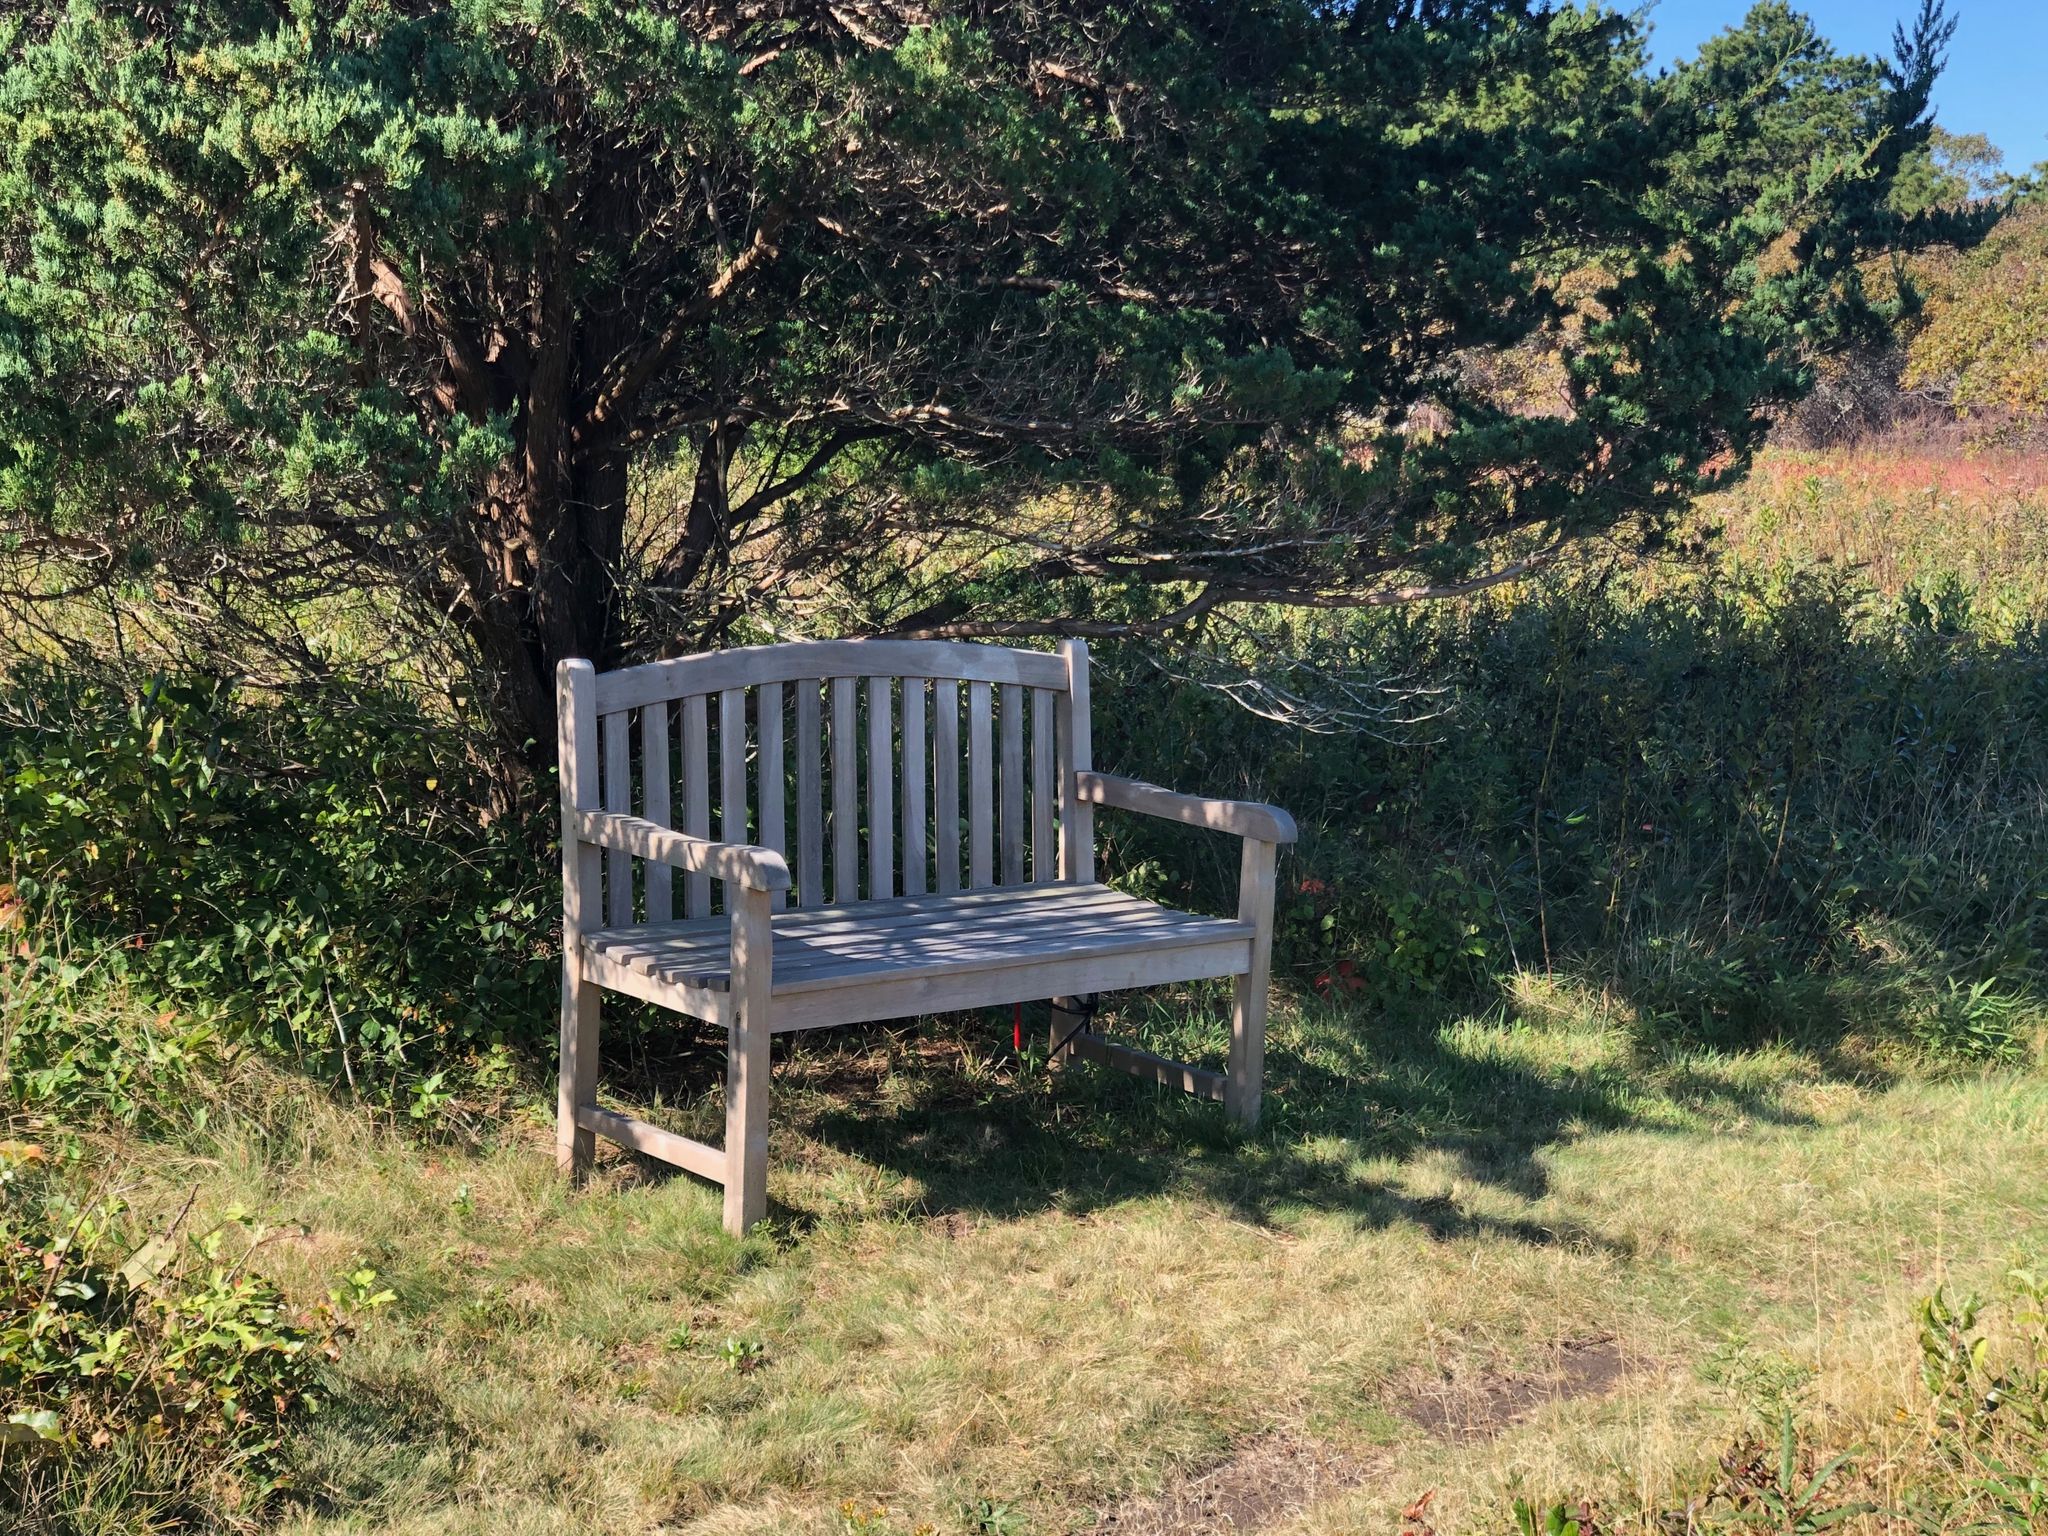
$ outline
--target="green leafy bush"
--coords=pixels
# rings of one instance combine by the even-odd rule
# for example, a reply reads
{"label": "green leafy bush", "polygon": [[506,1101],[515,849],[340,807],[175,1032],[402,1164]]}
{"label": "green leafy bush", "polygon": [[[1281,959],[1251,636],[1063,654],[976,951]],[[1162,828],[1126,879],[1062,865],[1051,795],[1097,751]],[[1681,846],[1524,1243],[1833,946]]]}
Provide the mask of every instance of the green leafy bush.
{"label": "green leafy bush", "polygon": [[[45,674],[16,679],[0,697],[0,873],[27,922],[68,936],[62,945],[15,943],[14,966],[43,966],[35,984],[60,990],[94,971],[154,991],[182,1020],[184,1050],[205,1030],[230,1043],[258,1040],[320,1072],[382,1096],[412,1090],[445,1065],[513,1045],[549,1027],[548,901],[541,861],[520,827],[484,821],[457,731],[395,694],[331,692],[315,699],[269,698],[213,682],[159,683],[140,694]],[[77,1074],[96,1080],[119,1107],[121,1064],[87,1059],[32,1018],[16,1028],[17,1094],[50,1099]],[[54,948],[68,956],[46,964],[35,957]]]}
{"label": "green leafy bush", "polygon": [[62,1504],[114,1464],[148,1468],[155,1493],[132,1493],[131,1513],[170,1517],[199,1486],[232,1487],[235,1503],[257,1504],[280,1486],[279,1452],[288,1426],[321,1406],[323,1367],[338,1354],[352,1314],[386,1303],[370,1272],[360,1272],[310,1312],[294,1311],[273,1283],[247,1266],[261,1235],[234,1219],[197,1234],[162,1233],[134,1246],[118,1199],[80,1199],[45,1174],[46,1153],[33,1142],[0,1141],[0,1459],[0,1506],[24,1514]]}

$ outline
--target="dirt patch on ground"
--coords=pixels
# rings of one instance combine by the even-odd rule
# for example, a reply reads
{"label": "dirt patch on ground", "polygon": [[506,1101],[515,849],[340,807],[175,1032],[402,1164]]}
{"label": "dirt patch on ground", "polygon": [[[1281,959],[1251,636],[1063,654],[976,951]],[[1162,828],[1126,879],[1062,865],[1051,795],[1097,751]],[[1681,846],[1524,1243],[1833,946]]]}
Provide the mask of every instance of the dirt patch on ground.
{"label": "dirt patch on ground", "polygon": [[1618,1342],[1610,1336],[1568,1341],[1557,1346],[1549,1370],[1523,1374],[1490,1371],[1434,1382],[1407,1395],[1396,1407],[1403,1416],[1435,1437],[1459,1443],[1489,1440],[1548,1404],[1607,1395],[1629,1374],[1630,1366]]}
{"label": "dirt patch on ground", "polygon": [[1280,1433],[1245,1443],[1226,1460],[1174,1485],[1155,1497],[1127,1501],[1108,1512],[1090,1531],[1089,1536],[1236,1536],[1265,1528],[1324,1497],[1362,1483],[1371,1469],[1370,1464],[1304,1437]]}

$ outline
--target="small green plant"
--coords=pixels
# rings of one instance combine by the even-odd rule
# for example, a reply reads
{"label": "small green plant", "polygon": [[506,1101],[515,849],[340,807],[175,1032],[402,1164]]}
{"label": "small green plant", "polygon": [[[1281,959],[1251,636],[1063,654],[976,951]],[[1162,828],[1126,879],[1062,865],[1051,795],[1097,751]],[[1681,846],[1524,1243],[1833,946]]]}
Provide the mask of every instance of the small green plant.
{"label": "small green plant", "polygon": [[723,1341],[719,1350],[720,1357],[728,1369],[741,1374],[751,1373],[766,1364],[766,1349],[762,1341],[750,1337],[728,1336]]}
{"label": "small green plant", "polygon": [[182,1238],[173,1227],[137,1244],[128,1238],[122,1204],[111,1196],[77,1199],[43,1176],[47,1160],[39,1144],[12,1142],[0,1147],[0,1400],[8,1416],[0,1442],[14,1447],[21,1496],[32,1499],[67,1481],[90,1480],[97,1465],[145,1454],[169,1484],[162,1497],[231,1470],[247,1504],[259,1503],[283,1484],[283,1440],[293,1422],[318,1412],[325,1400],[324,1371],[359,1318],[391,1300],[368,1268],[346,1275],[324,1304],[300,1310],[248,1262],[264,1236],[233,1211],[217,1227]]}
{"label": "small green plant", "polygon": [[2016,1059],[2024,1049],[2020,1026],[2024,1013],[2024,1000],[2017,994],[2001,990],[1991,977],[1967,985],[1949,978],[1945,993],[1935,997],[1919,1018],[1915,1032],[1922,1046],[1935,1055],[1978,1061],[2002,1061]]}
{"label": "small green plant", "polygon": [[1583,1507],[1570,1507],[1562,1503],[1540,1506],[1523,1499],[1517,1499],[1513,1511],[1515,1536],[1584,1536],[1585,1526]]}
{"label": "small green plant", "polygon": [[1023,1513],[1006,1505],[983,1498],[975,1501],[965,1512],[969,1530],[988,1536],[1023,1536],[1030,1530],[1030,1521]]}
{"label": "small green plant", "polygon": [[1722,1461],[1725,1481],[1719,1494],[1730,1508],[1730,1523],[1737,1528],[1771,1533],[1775,1536],[1812,1536],[1875,1508],[1867,1502],[1835,1502],[1831,1486],[1852,1463],[1852,1454],[1844,1452],[1809,1472],[1799,1442],[1794,1414],[1788,1407],[1782,1412],[1775,1455],[1756,1443],[1738,1448]]}
{"label": "small green plant", "polygon": [[1938,1289],[1918,1307],[1922,1378],[1931,1402],[1930,1443],[1935,1459],[1960,1486],[1960,1491],[1937,1490],[1920,1498],[1911,1512],[1916,1524],[1929,1533],[1965,1527],[2030,1534],[2048,1527],[2048,1278],[2032,1268],[2015,1267],[2007,1278],[2014,1299],[2013,1336],[2001,1357],[1978,1328],[1986,1304],[1975,1294],[1953,1303]]}

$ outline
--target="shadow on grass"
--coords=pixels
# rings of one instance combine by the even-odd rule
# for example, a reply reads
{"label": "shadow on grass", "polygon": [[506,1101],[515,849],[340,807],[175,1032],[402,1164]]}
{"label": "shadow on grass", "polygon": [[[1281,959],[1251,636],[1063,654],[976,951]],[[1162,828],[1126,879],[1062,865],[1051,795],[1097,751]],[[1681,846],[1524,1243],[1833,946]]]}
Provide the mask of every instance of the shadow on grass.
{"label": "shadow on grass", "polygon": [[[921,1190],[905,1204],[906,1214],[1012,1219],[1055,1208],[1081,1214],[1165,1194],[1195,1197],[1250,1223],[1270,1224],[1304,1211],[1346,1214],[1363,1227],[1413,1223],[1440,1239],[1489,1235],[1534,1245],[1614,1246],[1596,1230],[1468,1210],[1454,1186],[1481,1185],[1533,1202],[1549,1189],[1545,1152],[1589,1133],[1630,1128],[1673,1132],[1702,1124],[1806,1124],[1779,1093],[1784,1073],[1870,1082],[1871,1069],[1818,1040],[1773,1071],[1714,1071],[1714,1061],[1740,1066],[1741,1055],[1696,1060],[1637,1030],[1589,1063],[1568,1059],[1592,1038],[1584,1029],[1526,1030],[1499,1023],[1447,1030],[1420,1013],[1398,1020],[1314,1001],[1285,1013],[1269,1043],[1264,1120],[1254,1135],[1236,1133],[1219,1108],[1091,1064],[1046,1070],[1044,1007],[1026,1010],[1025,1054],[1010,1050],[1009,1016],[990,1013],[862,1026],[777,1043],[775,1124],[901,1177]],[[1224,1040],[1217,998],[1160,995],[1127,1007],[1107,1025],[1112,1033],[1188,1059],[1220,1060]],[[651,1086],[649,1070],[673,1093],[677,1068],[695,1091],[716,1092],[720,1055],[698,1049],[660,1065],[642,1056],[628,1078]],[[1451,1160],[1452,1192],[1421,1197],[1403,1185],[1401,1166],[1426,1154]],[[829,1213],[777,1209],[784,1227],[800,1232]]]}

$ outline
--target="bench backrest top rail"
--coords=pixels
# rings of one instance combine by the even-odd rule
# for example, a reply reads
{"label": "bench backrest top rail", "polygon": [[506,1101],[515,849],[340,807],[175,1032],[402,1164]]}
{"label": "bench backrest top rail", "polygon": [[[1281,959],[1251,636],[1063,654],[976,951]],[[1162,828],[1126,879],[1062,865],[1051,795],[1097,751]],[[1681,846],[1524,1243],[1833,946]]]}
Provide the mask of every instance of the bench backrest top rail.
{"label": "bench backrest top rail", "polygon": [[720,651],[633,666],[596,674],[597,711],[600,715],[679,698],[765,684],[840,677],[880,677],[949,679],[1065,691],[1069,685],[1068,663],[1059,654],[969,642],[859,639],[793,642]]}

